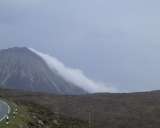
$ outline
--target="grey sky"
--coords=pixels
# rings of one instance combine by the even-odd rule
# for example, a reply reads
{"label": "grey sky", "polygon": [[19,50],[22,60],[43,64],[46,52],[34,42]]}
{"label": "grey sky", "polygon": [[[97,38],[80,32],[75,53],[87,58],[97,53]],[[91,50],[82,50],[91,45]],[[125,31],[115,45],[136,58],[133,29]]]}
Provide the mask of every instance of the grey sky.
{"label": "grey sky", "polygon": [[61,60],[68,66],[81,69],[90,77],[98,81],[103,81],[111,84],[121,90],[136,91],[160,89],[160,43],[160,7],[159,9],[160,1],[156,0],[88,0],[16,0],[12,1],[8,0],[0,0],[0,48],[5,48],[15,46],[25,46],[32,47],[40,51],[51,54]]}

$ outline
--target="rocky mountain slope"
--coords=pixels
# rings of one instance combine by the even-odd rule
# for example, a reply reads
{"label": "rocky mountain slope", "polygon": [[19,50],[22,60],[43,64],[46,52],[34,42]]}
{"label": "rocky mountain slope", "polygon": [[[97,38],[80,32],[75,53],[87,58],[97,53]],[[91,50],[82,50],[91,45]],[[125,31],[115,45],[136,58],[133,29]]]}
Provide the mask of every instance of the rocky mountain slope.
{"label": "rocky mountain slope", "polygon": [[84,94],[87,92],[75,85],[67,81],[56,72],[56,68],[54,72],[50,70],[50,69],[47,65],[43,59],[27,48],[23,47],[24,48],[15,47],[13,48],[6,49],[4,50],[0,50],[0,82],[1,88],[16,89],[37,92],[47,92],[57,94]]}

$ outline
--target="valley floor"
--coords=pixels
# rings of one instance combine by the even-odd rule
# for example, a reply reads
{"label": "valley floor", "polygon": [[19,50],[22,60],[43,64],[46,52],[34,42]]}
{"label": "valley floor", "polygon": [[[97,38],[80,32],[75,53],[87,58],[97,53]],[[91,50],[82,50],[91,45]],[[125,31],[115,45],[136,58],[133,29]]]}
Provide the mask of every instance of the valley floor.
{"label": "valley floor", "polygon": [[[78,128],[87,128],[88,124],[86,122],[76,119],[66,117],[62,115],[56,114],[50,111],[46,108],[39,105],[37,105],[33,103],[28,104],[18,103],[15,105],[16,104],[12,102],[12,111],[10,115],[9,114],[9,118],[8,122],[5,118],[1,123],[0,121],[0,128],[73,128],[71,127]],[[15,116],[13,113],[16,110],[18,110],[16,114]],[[7,122],[9,123],[6,123]]]}
{"label": "valley floor", "polygon": [[[0,90],[0,96],[8,100],[17,104],[20,111],[19,112],[17,120],[13,122],[15,127],[10,128],[89,128],[89,123],[91,126],[91,128],[160,128],[160,91],[146,92],[139,93],[121,94],[112,94],[108,93],[102,94],[84,95],[78,96],[68,96],[56,95],[40,93],[22,92],[10,90]],[[6,126],[1,128],[7,128]]]}

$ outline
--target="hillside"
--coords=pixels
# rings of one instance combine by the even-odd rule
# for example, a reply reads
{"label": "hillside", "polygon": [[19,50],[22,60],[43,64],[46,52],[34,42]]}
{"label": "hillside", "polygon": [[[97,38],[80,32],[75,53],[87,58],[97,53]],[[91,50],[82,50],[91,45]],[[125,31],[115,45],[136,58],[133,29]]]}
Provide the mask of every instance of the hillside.
{"label": "hillside", "polygon": [[56,69],[53,71],[49,68],[45,61],[39,56],[27,48],[25,47],[14,47],[12,48],[0,50],[0,82],[1,88],[12,89],[22,90],[36,92],[44,92],[56,94],[86,94],[87,92],[83,90],[83,89],[68,81],[58,74]]}
{"label": "hillside", "polygon": [[[0,122],[0,128],[72,128],[70,127],[79,128],[88,128],[88,122],[75,118],[70,117],[57,112],[54,112],[49,109],[43,105],[40,105],[35,103],[31,101],[27,102],[28,101],[20,101],[16,99],[18,98],[10,98],[10,97],[13,93],[11,92],[8,93],[12,94],[9,96],[7,96],[1,90],[1,99],[6,100],[6,102],[8,102],[11,108],[11,111],[9,115],[8,114],[8,118],[9,119],[5,118],[1,121]],[[1,107],[0,109],[1,111]]]}
{"label": "hillside", "polygon": [[113,128],[159,128],[160,124],[160,93],[159,91],[139,93],[123,94],[111,94],[107,93],[105,94],[98,94],[79,96],[61,96],[48,94],[36,93],[38,94],[30,93],[4,90],[0,90],[2,91],[0,93],[2,97],[7,97],[12,100],[19,104],[27,105],[28,104],[36,104],[36,105],[45,107],[48,110],[52,112],[57,112],[57,111],[63,115],[81,120],[86,121],[90,118],[91,125],[95,128],[108,128],[106,127]]}

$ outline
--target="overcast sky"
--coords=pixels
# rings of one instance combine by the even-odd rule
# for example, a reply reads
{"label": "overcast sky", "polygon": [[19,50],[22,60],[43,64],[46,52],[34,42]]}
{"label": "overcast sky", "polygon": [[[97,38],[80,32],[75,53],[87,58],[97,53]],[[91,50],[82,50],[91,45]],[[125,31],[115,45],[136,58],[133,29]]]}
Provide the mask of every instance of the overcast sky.
{"label": "overcast sky", "polygon": [[102,81],[112,85],[120,90],[127,91],[138,91],[160,89],[160,7],[159,9],[160,1],[158,0],[84,0],[0,0],[0,48],[5,48],[15,46],[28,46],[56,57],[70,67],[82,69],[86,75],[97,81]]}

